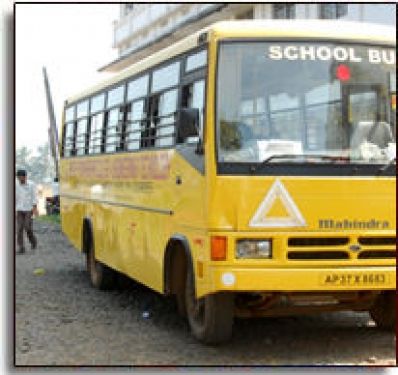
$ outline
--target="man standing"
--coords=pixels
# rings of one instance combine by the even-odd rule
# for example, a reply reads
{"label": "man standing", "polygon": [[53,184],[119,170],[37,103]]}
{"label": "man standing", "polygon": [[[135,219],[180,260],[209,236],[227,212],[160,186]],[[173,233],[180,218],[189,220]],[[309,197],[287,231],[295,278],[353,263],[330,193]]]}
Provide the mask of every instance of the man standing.
{"label": "man standing", "polygon": [[32,224],[32,215],[38,216],[36,190],[34,184],[27,180],[27,172],[21,169],[17,171],[16,194],[16,203],[17,225],[17,237],[18,253],[23,254],[25,251],[23,233],[25,229],[33,251],[37,245],[37,240],[33,233]]}

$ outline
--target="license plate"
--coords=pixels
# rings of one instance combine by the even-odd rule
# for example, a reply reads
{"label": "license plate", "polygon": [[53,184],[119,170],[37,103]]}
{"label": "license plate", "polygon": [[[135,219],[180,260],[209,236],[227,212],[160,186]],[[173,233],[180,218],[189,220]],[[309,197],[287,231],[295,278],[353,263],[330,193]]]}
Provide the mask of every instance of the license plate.
{"label": "license plate", "polygon": [[360,273],[356,274],[352,273],[337,273],[329,273],[321,276],[321,284],[327,286],[335,286],[339,287],[350,286],[373,286],[384,285],[389,282],[387,274],[381,273]]}

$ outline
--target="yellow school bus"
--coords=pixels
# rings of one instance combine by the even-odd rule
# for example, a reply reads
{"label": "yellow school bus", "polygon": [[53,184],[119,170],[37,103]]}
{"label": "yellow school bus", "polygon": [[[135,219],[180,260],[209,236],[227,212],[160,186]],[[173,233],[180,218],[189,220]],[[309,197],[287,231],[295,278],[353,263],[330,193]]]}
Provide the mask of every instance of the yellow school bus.
{"label": "yellow school bus", "polygon": [[368,311],[379,328],[395,330],[396,256],[395,182],[396,132],[396,68],[395,29],[383,26],[323,21],[230,21],[217,23],[133,64],[109,80],[67,100],[65,104],[61,148],[60,177],[62,228],[75,247],[85,254],[92,285],[104,289],[112,287],[118,274],[123,274],[162,294],[175,296],[179,312],[187,318],[193,335],[203,343],[219,343],[231,338],[234,317],[259,317],[343,310]]}

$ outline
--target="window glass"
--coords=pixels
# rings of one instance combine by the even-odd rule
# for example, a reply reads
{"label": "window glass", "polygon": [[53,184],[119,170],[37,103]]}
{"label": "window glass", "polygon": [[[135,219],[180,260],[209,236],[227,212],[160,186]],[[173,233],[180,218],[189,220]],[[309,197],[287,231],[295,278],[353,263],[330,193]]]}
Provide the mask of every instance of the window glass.
{"label": "window glass", "polygon": [[66,156],[70,156],[73,154],[74,142],[74,123],[72,122],[66,124],[65,132],[64,149],[64,155]]}
{"label": "window glass", "polygon": [[105,93],[102,93],[92,98],[91,101],[90,113],[94,113],[104,109],[105,103]]}
{"label": "window glass", "polygon": [[188,56],[186,62],[186,72],[188,72],[194,70],[207,64],[207,50],[203,50],[195,54]]}
{"label": "window glass", "polygon": [[340,18],[346,16],[348,12],[348,4],[336,4],[336,18]]}
{"label": "window glass", "polygon": [[148,83],[149,77],[150,76],[146,75],[128,83],[128,87],[127,100],[130,101],[147,95],[148,89]]}
{"label": "window glass", "polygon": [[[307,42],[221,43],[218,67],[217,98],[217,138],[219,162],[261,162],[270,157],[272,163],[284,162],[307,163],[307,155],[317,155],[311,162],[326,163],[329,157],[345,158],[352,163],[372,164],[383,163],[395,157],[395,136],[396,132],[395,97],[390,88],[394,83],[396,53],[394,48],[377,46]],[[314,59],[308,59],[308,54],[313,54]],[[331,58],[325,59],[326,51]],[[297,155],[305,156],[301,160]]]}
{"label": "window glass", "polygon": [[284,140],[301,141],[301,137],[302,131],[300,126],[291,127],[291,123],[301,124],[300,117],[300,110],[299,97],[295,95],[290,95],[284,93],[280,94],[274,95],[269,95],[271,120],[271,132],[270,137],[274,139]]}
{"label": "window glass", "polygon": [[123,84],[122,86],[118,86],[118,87],[113,89],[108,92],[107,103],[107,108],[109,108],[119,104],[123,102],[124,100],[124,91],[125,87]]}
{"label": "window glass", "polygon": [[78,121],[77,125],[76,146],[76,153],[77,155],[81,155],[85,154],[86,145],[87,125],[88,124],[87,119],[83,119],[79,121]]}
{"label": "window glass", "polygon": [[125,3],[125,6],[124,11],[125,15],[126,15],[134,10],[134,5],[136,4],[132,3]]}
{"label": "window glass", "polygon": [[122,114],[119,108],[117,108],[110,111],[108,115],[108,120],[106,132],[106,145],[105,149],[107,153],[110,152],[116,152],[120,144],[120,137],[119,120],[121,120]]}
{"label": "window glass", "polygon": [[159,103],[159,120],[156,131],[156,138],[155,145],[160,147],[165,146],[169,146],[174,144],[175,117],[175,113],[177,108],[177,100],[178,90],[175,89],[164,93],[160,96]]}
{"label": "window glass", "polygon": [[100,153],[101,151],[102,139],[104,113],[100,113],[96,115],[91,117],[91,122],[90,141],[89,152],[90,154],[95,153]]}
{"label": "window glass", "polygon": [[127,143],[127,150],[136,150],[140,148],[141,132],[141,122],[146,119],[145,104],[145,100],[140,100],[131,104],[130,109],[128,113],[128,119],[129,123],[128,123],[126,131],[127,135],[126,137]]}
{"label": "window glass", "polygon": [[[336,81],[330,83],[321,85],[309,90],[305,95],[304,106],[305,104],[305,116],[307,139],[307,146],[308,150],[315,150],[319,147],[326,148],[325,127],[325,117],[334,111],[341,111],[341,107],[339,103],[341,93],[340,92],[340,84]],[[341,140],[339,141],[336,137],[336,142],[341,142]],[[330,140],[333,137],[329,134]]]}
{"label": "window glass", "polygon": [[396,72],[391,72],[390,75],[390,92],[396,92]]}
{"label": "window glass", "polygon": [[152,87],[151,91],[154,92],[162,90],[169,87],[177,85],[179,81],[179,76],[180,62],[176,62],[153,72]]}
{"label": "window glass", "polygon": [[254,19],[254,9],[252,8],[248,10],[243,12],[244,13],[237,14],[235,17],[236,20],[243,20],[250,19]]}
{"label": "window glass", "polygon": [[72,122],[67,124],[66,125],[66,139],[73,138],[74,134],[74,123]]}
{"label": "window glass", "polygon": [[394,136],[395,139],[396,137],[396,72],[391,72],[390,75],[390,109],[389,113],[390,113],[389,119],[390,117],[390,122],[392,125],[392,129]]}
{"label": "window glass", "polygon": [[[203,133],[203,129],[204,109],[204,96],[205,84],[204,80],[194,82],[188,89],[189,90],[188,95],[188,102],[187,104],[188,108],[195,108],[199,109],[199,131],[200,137]],[[197,142],[199,137],[190,137],[184,141],[188,143]]]}
{"label": "window glass", "polygon": [[74,119],[75,115],[75,107],[73,106],[68,108],[65,111],[65,122],[72,121]]}
{"label": "window glass", "polygon": [[247,124],[252,127],[254,134],[260,133],[261,123],[262,120],[266,114],[266,104],[264,98],[260,97],[254,97],[256,98],[245,99],[241,101],[240,108],[240,116],[244,121]]}
{"label": "window glass", "polygon": [[88,115],[88,100],[82,102],[77,105],[77,118],[80,118]]}
{"label": "window glass", "polygon": [[335,19],[340,18],[346,15],[348,11],[348,5],[346,4],[337,4],[327,3],[325,4],[320,4],[320,18],[325,19]]}
{"label": "window glass", "polygon": [[295,18],[295,4],[274,4],[273,7],[273,18],[276,19],[291,19]]}

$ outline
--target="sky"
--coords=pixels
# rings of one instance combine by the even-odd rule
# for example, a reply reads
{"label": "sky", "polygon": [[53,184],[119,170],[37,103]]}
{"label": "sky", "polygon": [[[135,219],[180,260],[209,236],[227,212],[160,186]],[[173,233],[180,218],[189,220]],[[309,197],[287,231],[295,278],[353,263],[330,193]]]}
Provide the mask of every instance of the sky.
{"label": "sky", "polygon": [[110,73],[98,73],[98,69],[117,58],[117,50],[112,48],[113,34],[113,22],[118,18],[120,9],[118,4],[56,4],[17,4],[15,15],[15,66],[16,80],[15,84],[16,106],[15,114],[16,132],[16,147],[26,146],[32,150],[48,141],[48,133],[49,121],[43,79],[42,66],[46,67],[53,99],[57,125],[59,130],[61,121],[63,102],[69,97],[108,77]]}

